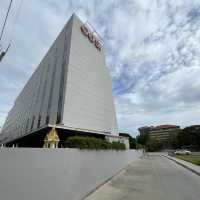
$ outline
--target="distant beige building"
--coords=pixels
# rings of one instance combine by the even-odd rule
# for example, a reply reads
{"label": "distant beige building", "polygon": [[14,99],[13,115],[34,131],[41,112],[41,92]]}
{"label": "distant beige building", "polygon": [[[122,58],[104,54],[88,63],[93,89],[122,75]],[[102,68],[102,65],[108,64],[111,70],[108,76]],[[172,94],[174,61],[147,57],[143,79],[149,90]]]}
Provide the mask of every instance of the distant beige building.
{"label": "distant beige building", "polygon": [[160,126],[142,127],[138,129],[140,131],[140,135],[148,134],[150,139],[157,139],[163,142],[168,141],[172,135],[177,133],[180,129],[180,127],[175,125],[158,125]]}
{"label": "distant beige building", "polygon": [[150,129],[149,133],[149,137],[153,139],[157,139],[161,141],[168,141],[172,135],[178,133],[176,132],[180,130],[180,127],[175,125],[159,125],[161,126],[157,126]]}

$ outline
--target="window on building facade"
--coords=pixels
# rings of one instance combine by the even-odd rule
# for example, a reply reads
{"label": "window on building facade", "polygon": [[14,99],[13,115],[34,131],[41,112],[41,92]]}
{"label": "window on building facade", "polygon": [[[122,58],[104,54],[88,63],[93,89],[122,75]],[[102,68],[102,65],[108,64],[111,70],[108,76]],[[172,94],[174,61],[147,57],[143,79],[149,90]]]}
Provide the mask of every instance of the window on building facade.
{"label": "window on building facade", "polygon": [[41,115],[39,115],[38,120],[37,128],[41,127],[40,126],[41,120]]}
{"label": "window on building facade", "polygon": [[35,116],[33,116],[31,126],[31,131],[33,129],[34,121],[35,120]]}
{"label": "window on building facade", "polygon": [[50,124],[49,123],[49,115],[47,115],[46,118],[46,125]]}
{"label": "window on building facade", "polygon": [[28,130],[29,124],[29,119],[28,117],[26,124],[25,132],[29,131]]}
{"label": "window on building facade", "polygon": [[66,68],[67,60],[67,49],[68,51],[67,45],[68,47],[67,40],[67,35],[65,35],[64,48],[62,60],[61,76],[60,83],[59,92],[58,107],[57,114],[57,118],[56,122],[59,123],[61,123],[61,119],[63,104],[64,93],[65,83]]}

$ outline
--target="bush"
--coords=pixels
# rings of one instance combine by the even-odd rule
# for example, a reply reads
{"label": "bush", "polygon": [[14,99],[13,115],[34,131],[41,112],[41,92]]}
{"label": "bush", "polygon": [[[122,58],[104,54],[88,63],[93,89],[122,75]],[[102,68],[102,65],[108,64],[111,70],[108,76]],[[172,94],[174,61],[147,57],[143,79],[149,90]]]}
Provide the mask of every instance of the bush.
{"label": "bush", "polygon": [[111,146],[112,144],[112,149],[121,150],[125,150],[126,148],[124,143],[116,142],[112,142]]}
{"label": "bush", "polygon": [[109,149],[124,150],[125,148],[125,144],[118,142],[113,142],[111,143],[107,141],[104,139],[100,139],[92,137],[76,136],[72,136],[74,137],[69,137],[65,143],[65,147],[73,148],[86,149]]}
{"label": "bush", "polygon": [[146,150],[151,152],[160,151],[162,148],[162,144],[159,140],[155,139],[151,139],[147,142],[146,149]]}

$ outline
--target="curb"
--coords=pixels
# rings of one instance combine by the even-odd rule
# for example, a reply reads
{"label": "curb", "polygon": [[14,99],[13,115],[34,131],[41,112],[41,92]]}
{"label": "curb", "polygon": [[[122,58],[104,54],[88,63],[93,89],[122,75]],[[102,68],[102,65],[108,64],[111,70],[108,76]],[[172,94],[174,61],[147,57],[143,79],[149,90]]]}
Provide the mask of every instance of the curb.
{"label": "curb", "polygon": [[[178,164],[187,169],[199,176],[200,176],[200,172],[199,172],[188,166],[174,159],[170,156],[162,155],[164,157],[168,158],[168,159],[173,161]],[[185,162],[187,162],[186,160]]]}

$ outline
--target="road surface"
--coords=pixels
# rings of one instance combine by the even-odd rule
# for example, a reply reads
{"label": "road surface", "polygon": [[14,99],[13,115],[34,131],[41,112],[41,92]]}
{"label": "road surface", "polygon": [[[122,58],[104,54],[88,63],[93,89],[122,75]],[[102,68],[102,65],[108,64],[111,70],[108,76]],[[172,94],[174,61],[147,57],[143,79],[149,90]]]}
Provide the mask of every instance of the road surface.
{"label": "road surface", "polygon": [[142,158],[136,162],[134,162],[119,174],[107,183],[102,186],[89,196],[85,200],[136,200],[200,200],[200,176],[197,175],[168,159],[159,155],[152,154],[148,157]]}

